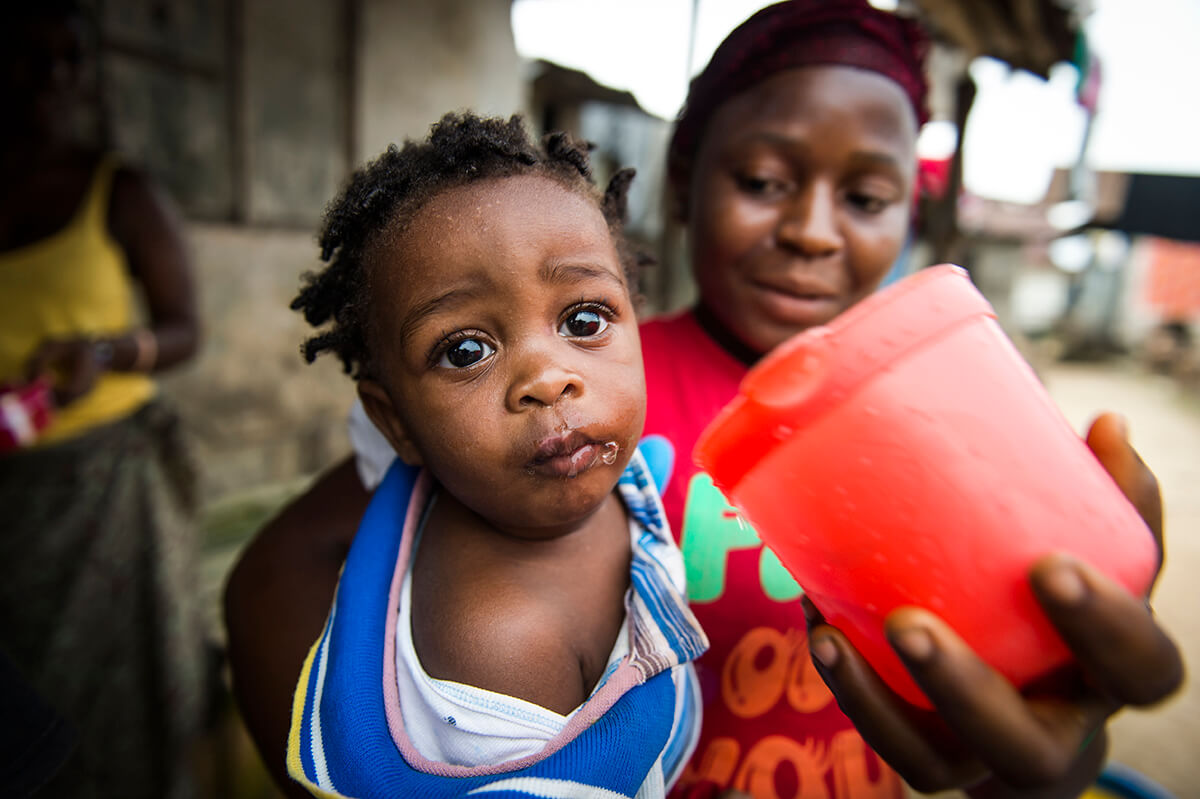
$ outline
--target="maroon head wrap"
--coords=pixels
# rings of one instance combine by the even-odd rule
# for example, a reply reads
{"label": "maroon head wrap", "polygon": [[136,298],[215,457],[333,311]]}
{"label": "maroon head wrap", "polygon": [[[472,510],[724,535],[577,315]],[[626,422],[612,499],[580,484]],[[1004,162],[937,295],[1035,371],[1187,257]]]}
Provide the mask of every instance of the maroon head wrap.
{"label": "maroon head wrap", "polygon": [[929,42],[916,22],[872,7],[864,0],[787,0],[759,10],[728,35],[715,52],[705,69],[692,80],[686,102],[678,117],[669,148],[668,173],[673,186],[682,186],[708,120],[721,104],[785,68],[819,65],[843,65],[874,71],[896,82],[908,96],[920,126],[928,119],[924,62]]}

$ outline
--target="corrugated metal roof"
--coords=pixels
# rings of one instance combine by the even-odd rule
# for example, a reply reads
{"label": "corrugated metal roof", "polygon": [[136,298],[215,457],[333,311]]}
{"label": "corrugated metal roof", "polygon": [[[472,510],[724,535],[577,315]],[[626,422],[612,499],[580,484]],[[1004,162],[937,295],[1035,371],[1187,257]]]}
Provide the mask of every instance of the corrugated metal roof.
{"label": "corrugated metal roof", "polygon": [[911,5],[937,39],[961,50],[970,58],[988,56],[1004,61],[1015,67],[1046,77],[1054,63],[1072,60],[1075,50],[1077,34],[1083,19],[1091,10],[1091,0],[911,0]]}

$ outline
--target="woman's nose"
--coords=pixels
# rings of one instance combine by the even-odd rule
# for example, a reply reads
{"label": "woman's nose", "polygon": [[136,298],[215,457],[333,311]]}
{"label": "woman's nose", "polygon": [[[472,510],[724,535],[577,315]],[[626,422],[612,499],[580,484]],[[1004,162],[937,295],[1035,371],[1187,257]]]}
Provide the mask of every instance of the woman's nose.
{"label": "woman's nose", "polygon": [[823,183],[814,183],[796,194],[784,208],[777,229],[777,237],[780,245],[797,251],[808,257],[821,257],[835,254],[841,250],[843,242],[837,223],[836,208],[836,192],[833,186]]}

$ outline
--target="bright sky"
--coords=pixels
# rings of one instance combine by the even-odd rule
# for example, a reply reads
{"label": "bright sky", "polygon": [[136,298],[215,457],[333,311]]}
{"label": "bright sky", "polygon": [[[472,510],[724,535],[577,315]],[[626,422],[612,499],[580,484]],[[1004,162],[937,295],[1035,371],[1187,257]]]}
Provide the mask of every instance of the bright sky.
{"label": "bright sky", "polygon": [[[1092,0],[1095,10],[1086,23],[1091,43],[1103,65],[1099,108],[1089,140],[1088,163],[1096,169],[1200,175],[1200,4],[1199,0]],[[542,58],[585,71],[602,84],[632,91],[645,109],[665,119],[673,118],[684,98],[688,78],[702,67],[725,34],[769,0],[514,0],[512,17],[517,49],[525,57]],[[1069,65],[1056,68],[1048,82],[1026,73],[1012,72],[999,62],[981,61],[971,65],[979,89],[966,134],[966,183],[976,194],[1031,203],[1043,194],[1052,168],[1072,163],[1083,140],[1084,115],[1073,99],[1075,72]],[[694,4],[698,11],[693,58],[688,65],[689,25]],[[923,144],[937,149],[940,130],[928,130]]]}

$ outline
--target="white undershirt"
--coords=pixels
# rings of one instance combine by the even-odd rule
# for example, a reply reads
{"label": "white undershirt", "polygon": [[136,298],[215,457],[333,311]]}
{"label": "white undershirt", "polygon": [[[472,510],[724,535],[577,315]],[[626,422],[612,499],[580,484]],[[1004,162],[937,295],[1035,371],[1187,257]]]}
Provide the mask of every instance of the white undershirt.
{"label": "white undershirt", "polygon": [[[461,683],[433,678],[422,668],[412,640],[411,615],[412,565],[425,523],[422,519],[401,586],[396,627],[396,674],[404,727],[412,744],[422,756],[432,761],[465,766],[493,765],[540,752],[548,741],[561,731],[576,711],[565,716],[528,701]],[[628,624],[623,620],[604,674],[595,688],[600,687],[630,651]],[[630,520],[631,535],[636,534],[636,525]],[[432,498],[425,515],[434,503]]]}

